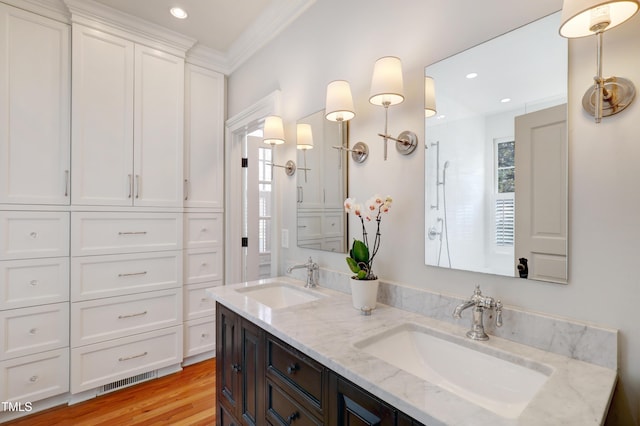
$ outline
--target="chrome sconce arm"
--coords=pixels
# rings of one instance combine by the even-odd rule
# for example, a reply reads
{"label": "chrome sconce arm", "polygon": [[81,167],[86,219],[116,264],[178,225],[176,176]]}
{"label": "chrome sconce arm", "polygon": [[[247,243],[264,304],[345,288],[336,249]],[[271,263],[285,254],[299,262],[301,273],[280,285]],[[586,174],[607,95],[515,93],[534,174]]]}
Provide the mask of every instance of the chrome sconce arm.
{"label": "chrome sconce arm", "polygon": [[368,145],[363,142],[357,142],[352,149],[342,146],[332,146],[332,148],[343,151],[351,152],[352,158],[356,163],[363,163],[368,157],[369,152]]}

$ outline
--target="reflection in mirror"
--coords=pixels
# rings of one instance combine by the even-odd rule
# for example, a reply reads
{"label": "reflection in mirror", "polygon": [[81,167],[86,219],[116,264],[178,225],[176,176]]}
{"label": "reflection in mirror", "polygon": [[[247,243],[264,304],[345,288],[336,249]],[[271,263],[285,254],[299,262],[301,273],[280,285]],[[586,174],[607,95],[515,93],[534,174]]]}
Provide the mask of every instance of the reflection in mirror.
{"label": "reflection in mirror", "polygon": [[347,122],[333,122],[325,119],[324,109],[301,119],[298,124],[308,124],[313,142],[313,149],[299,149],[297,160],[299,168],[297,174],[297,243],[299,247],[344,253],[347,251],[347,223],[343,206],[343,202],[347,195],[347,151],[333,148],[335,146],[347,146]]}
{"label": "reflection in mirror", "polygon": [[427,265],[564,283],[567,279],[567,129],[566,125],[567,71],[567,41],[559,36],[560,13],[555,13],[425,68],[425,75],[434,78],[439,114],[426,119],[425,193],[425,261]]}

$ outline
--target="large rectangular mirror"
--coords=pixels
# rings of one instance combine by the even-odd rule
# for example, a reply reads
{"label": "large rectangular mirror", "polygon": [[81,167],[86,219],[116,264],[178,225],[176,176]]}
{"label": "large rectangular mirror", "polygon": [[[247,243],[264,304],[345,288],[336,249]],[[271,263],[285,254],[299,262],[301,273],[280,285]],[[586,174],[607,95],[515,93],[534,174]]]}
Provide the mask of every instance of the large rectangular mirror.
{"label": "large rectangular mirror", "polygon": [[558,12],[426,67],[425,74],[434,78],[438,114],[425,120],[426,150],[425,163],[425,261],[428,265],[562,283],[567,282],[568,177],[566,110],[568,63],[567,40],[559,36],[560,16]]}
{"label": "large rectangular mirror", "polygon": [[347,253],[347,222],[343,204],[347,194],[347,151],[333,147],[347,147],[348,129],[346,122],[341,123],[325,120],[324,109],[299,120],[298,124],[309,124],[313,142],[313,149],[299,149],[297,157],[298,169],[296,173],[297,185],[297,241],[298,247],[308,248],[343,253]]}

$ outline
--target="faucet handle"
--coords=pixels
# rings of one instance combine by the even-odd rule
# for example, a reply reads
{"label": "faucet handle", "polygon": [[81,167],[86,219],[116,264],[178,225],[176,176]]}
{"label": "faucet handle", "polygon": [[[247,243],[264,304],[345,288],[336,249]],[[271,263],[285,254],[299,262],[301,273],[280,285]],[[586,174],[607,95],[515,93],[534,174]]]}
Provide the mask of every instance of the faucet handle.
{"label": "faucet handle", "polygon": [[502,308],[503,306],[502,302],[498,299],[495,306],[496,318],[496,326],[500,328],[503,324]]}

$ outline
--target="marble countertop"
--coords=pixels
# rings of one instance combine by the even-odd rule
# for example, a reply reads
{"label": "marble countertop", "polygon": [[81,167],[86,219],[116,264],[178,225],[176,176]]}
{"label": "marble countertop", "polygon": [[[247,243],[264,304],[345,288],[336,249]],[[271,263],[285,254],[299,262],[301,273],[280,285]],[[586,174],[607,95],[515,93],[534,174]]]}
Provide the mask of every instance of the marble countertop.
{"label": "marble countertop", "polygon": [[617,376],[616,371],[493,336],[488,341],[476,342],[469,340],[466,344],[512,355],[531,363],[544,365],[552,371],[548,379],[517,419],[504,418],[457,395],[397,368],[355,347],[354,343],[406,323],[415,324],[455,336],[465,336],[466,328],[378,303],[371,316],[365,316],[352,307],[350,295],[318,286],[313,291],[324,296],[317,300],[280,309],[272,309],[235,290],[239,288],[281,282],[302,287],[304,283],[287,277],[269,279],[207,289],[208,295],[247,319],[346,378],[419,421],[431,425],[581,425],[598,425],[603,424]]}

